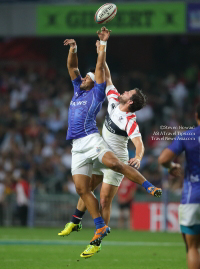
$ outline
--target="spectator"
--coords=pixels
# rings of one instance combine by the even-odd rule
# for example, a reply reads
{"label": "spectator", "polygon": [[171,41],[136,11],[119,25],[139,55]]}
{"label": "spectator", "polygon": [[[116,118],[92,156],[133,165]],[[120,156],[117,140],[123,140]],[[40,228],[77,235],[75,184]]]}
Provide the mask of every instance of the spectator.
{"label": "spectator", "polygon": [[62,156],[61,160],[62,164],[66,167],[66,169],[70,170],[71,168],[71,163],[72,159],[71,152],[71,147],[67,146],[65,152]]}
{"label": "spectator", "polygon": [[67,181],[63,186],[63,191],[66,192],[71,193],[69,194],[77,195],[77,194],[76,190],[75,185],[74,183],[71,175],[68,175]]}
{"label": "spectator", "polygon": [[25,178],[26,177],[22,175],[22,177],[18,178],[15,189],[16,191],[17,210],[17,215],[20,221],[20,225],[23,226],[27,226],[28,209],[29,201],[29,194],[30,188],[29,184]]}
{"label": "spectator", "polygon": [[130,217],[131,205],[133,201],[135,192],[136,190],[136,184],[128,179],[126,178],[124,178],[118,190],[118,203],[120,212],[118,228],[129,228],[130,226]]}
{"label": "spectator", "polygon": [[5,187],[4,178],[3,181],[0,177],[0,226],[3,226],[4,224],[4,208],[5,192]]}

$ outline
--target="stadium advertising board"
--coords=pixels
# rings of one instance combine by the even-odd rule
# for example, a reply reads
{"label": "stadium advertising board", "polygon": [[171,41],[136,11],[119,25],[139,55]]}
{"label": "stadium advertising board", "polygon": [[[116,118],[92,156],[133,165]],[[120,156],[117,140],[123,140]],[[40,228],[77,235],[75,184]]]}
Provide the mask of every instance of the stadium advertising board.
{"label": "stadium advertising board", "polygon": [[[137,202],[139,203],[133,203],[131,213],[131,228],[135,230],[161,231],[165,230],[165,211],[164,204],[162,203],[149,203],[143,202],[145,203],[141,203]],[[169,203],[166,208],[167,212],[167,230],[173,232],[178,232],[180,231],[178,218],[178,211],[179,203]]]}
{"label": "stadium advertising board", "polygon": [[190,32],[200,32],[200,3],[190,3],[192,4],[188,4],[187,13],[187,30]]}
{"label": "stadium advertising board", "polygon": [[[118,11],[116,16],[112,22],[108,23],[108,27],[113,30],[113,34],[155,34],[162,33],[160,34],[175,33],[185,33],[186,29],[186,4],[178,2],[174,3],[168,2],[166,3],[148,3],[142,4],[138,3],[130,4],[117,4]],[[91,35],[95,35],[96,30],[102,26],[94,22],[94,15],[99,6],[100,5],[39,5],[37,8],[37,34],[42,35]]]}

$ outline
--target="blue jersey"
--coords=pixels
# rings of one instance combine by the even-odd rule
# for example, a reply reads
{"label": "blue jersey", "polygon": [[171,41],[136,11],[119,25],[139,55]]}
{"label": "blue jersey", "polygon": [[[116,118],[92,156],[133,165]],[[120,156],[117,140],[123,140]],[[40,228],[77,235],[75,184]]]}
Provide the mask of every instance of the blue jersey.
{"label": "blue jersey", "polygon": [[178,156],[181,152],[185,151],[186,159],[185,172],[183,188],[182,195],[182,199],[181,203],[183,204],[194,203],[200,203],[200,126],[197,127],[197,128],[187,131],[176,137],[174,141],[172,143],[168,148],[172,151]]}
{"label": "blue jersey", "polygon": [[79,76],[72,81],[74,89],[74,95],[70,103],[69,111],[68,116],[68,129],[66,139],[68,140],[81,138],[94,133],[99,133],[98,129],[96,125],[96,117],[102,106],[102,104],[105,99],[105,94],[106,82],[99,84],[95,83],[93,88],[89,91],[81,90],[80,88],[81,82],[82,84],[81,76]]}

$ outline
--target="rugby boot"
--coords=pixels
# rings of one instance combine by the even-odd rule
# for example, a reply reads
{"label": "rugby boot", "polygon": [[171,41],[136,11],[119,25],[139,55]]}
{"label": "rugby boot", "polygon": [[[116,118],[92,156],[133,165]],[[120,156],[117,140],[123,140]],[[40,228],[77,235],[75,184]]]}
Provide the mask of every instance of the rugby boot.
{"label": "rugby boot", "polygon": [[78,232],[79,231],[83,228],[82,227],[81,221],[79,224],[75,224],[71,222],[66,224],[64,229],[60,232],[57,234],[60,236],[68,236],[71,232],[76,231]]}

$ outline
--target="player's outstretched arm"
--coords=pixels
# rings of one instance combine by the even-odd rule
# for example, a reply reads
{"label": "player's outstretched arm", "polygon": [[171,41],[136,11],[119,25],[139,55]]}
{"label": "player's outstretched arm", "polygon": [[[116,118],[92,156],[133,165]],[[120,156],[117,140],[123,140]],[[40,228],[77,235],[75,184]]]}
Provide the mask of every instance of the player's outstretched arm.
{"label": "player's outstretched arm", "polygon": [[[105,74],[106,86],[113,85],[112,79],[111,78],[111,74],[109,68],[107,64],[107,62],[105,62]],[[96,42],[97,51],[97,55],[99,52],[100,42],[98,39]]]}
{"label": "player's outstretched arm", "polygon": [[176,156],[176,154],[171,150],[167,148],[165,149],[164,149],[158,159],[158,161],[163,167],[167,168],[170,174],[174,176],[179,177],[181,176],[182,172],[180,164],[176,163],[173,162],[173,161]]}
{"label": "player's outstretched arm", "polygon": [[111,77],[110,71],[108,66],[106,61],[105,63],[105,72],[106,86],[113,85],[113,83]]}
{"label": "player's outstretched arm", "polygon": [[130,165],[135,167],[135,168],[139,169],[140,165],[140,163],[144,154],[144,147],[143,142],[141,136],[137,137],[136,137],[132,139],[133,144],[135,145],[136,151],[136,155],[135,157],[130,159],[129,162]]}
{"label": "player's outstretched arm", "polygon": [[67,39],[63,41],[65,46],[69,45],[70,47],[69,54],[68,52],[67,65],[68,71],[71,78],[71,80],[73,80],[77,78],[80,74],[78,67],[77,47],[76,43],[77,42],[73,39]]}
{"label": "player's outstretched arm", "polygon": [[105,69],[106,53],[106,49],[107,41],[110,35],[110,31],[104,27],[102,27],[100,32],[99,30],[97,33],[100,39],[100,43],[99,50],[96,67],[95,72],[95,76],[96,82],[97,84],[101,84],[101,83],[105,82]]}

